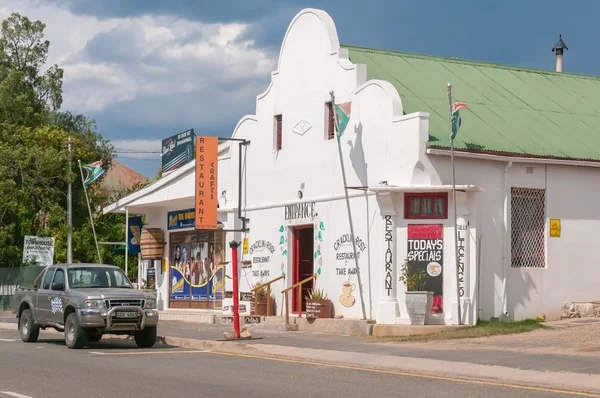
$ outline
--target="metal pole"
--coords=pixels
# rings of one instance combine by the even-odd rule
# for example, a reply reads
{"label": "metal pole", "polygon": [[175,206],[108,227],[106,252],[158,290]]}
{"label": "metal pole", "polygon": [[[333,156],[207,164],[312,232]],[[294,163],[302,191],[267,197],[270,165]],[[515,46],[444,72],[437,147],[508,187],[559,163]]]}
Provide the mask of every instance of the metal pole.
{"label": "metal pole", "polygon": [[128,278],[128,257],[129,253],[128,246],[129,243],[128,238],[128,228],[129,230],[128,220],[129,216],[128,209],[126,206],[125,210],[126,214],[125,233],[125,243],[126,241],[125,248],[125,273]]}
{"label": "metal pole", "polygon": [[456,274],[457,314],[458,324],[461,326],[462,322],[461,312],[460,295],[459,266],[458,242],[457,219],[456,191],[455,176],[454,149],[454,143],[452,127],[452,113],[453,109],[452,102],[452,95],[451,93],[452,87],[451,83],[448,83],[449,118],[450,128],[451,165],[452,167],[452,192],[454,216],[454,245]]}
{"label": "metal pole", "polygon": [[100,253],[99,246],[95,230],[94,223],[88,196],[82,169],[81,162],[82,161],[78,160],[78,165],[79,165],[82,182],[86,199],[86,201],[89,213],[91,224],[92,229],[98,256],[99,264],[102,264],[101,254]]}
{"label": "metal pole", "polygon": [[[363,288],[361,281],[361,274],[357,258],[356,243],[349,199],[344,165],[340,139],[337,137],[337,144],[340,160],[345,194],[345,198],[350,227],[351,236],[355,266],[359,288],[359,290],[363,319],[366,319],[366,310],[364,301]],[[334,120],[336,132],[340,133],[334,107]],[[332,106],[333,108],[335,105],[335,96],[333,91],[330,91]]]}
{"label": "metal pole", "polygon": [[68,228],[67,243],[67,263],[70,264],[72,263],[72,200],[71,167],[71,156],[72,152],[71,147],[71,137],[69,132],[68,141],[68,182],[67,205],[67,224]]}
{"label": "metal pole", "polygon": [[232,251],[232,261],[233,295],[233,300],[234,334],[234,338],[239,340],[240,336],[239,311],[239,297],[238,274],[238,252],[239,242],[234,240],[230,242],[230,247]]}

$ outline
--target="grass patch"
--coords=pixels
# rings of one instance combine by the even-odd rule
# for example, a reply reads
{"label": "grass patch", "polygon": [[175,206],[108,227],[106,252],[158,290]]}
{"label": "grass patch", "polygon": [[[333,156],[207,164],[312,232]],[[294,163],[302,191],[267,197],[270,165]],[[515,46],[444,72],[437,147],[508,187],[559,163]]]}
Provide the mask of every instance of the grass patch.
{"label": "grass patch", "polygon": [[368,336],[364,336],[369,340],[384,342],[419,342],[439,340],[446,340],[487,337],[499,335],[515,334],[529,332],[537,329],[544,328],[541,320],[528,319],[523,321],[513,322],[497,322],[479,321],[476,326],[466,327],[462,327],[438,333],[423,334],[402,336],[388,336],[384,337]]}

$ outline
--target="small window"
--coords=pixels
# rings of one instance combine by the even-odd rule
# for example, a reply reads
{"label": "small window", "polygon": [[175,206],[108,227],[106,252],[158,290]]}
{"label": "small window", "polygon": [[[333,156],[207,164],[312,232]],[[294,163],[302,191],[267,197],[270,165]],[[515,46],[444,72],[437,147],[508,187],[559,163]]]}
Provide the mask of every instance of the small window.
{"label": "small window", "polygon": [[64,271],[61,269],[57,269],[52,284],[52,290],[56,290],[55,286],[58,284],[62,284],[64,289],[65,280]]}
{"label": "small window", "polygon": [[327,123],[326,128],[327,126],[327,140],[331,140],[335,138],[335,131],[334,110],[331,102],[327,102],[326,105]]}
{"label": "small window", "polygon": [[275,150],[279,152],[282,148],[282,115],[281,114],[275,116]]}
{"label": "small window", "polygon": [[545,268],[545,225],[546,221],[545,204],[545,189],[511,188],[511,266],[521,268]]}
{"label": "small window", "polygon": [[52,269],[48,269],[43,280],[42,289],[47,290],[51,289],[50,288],[50,286],[55,269],[53,267]]}
{"label": "small window", "polygon": [[444,192],[442,193],[405,193],[405,219],[446,219],[448,216],[448,194]]}

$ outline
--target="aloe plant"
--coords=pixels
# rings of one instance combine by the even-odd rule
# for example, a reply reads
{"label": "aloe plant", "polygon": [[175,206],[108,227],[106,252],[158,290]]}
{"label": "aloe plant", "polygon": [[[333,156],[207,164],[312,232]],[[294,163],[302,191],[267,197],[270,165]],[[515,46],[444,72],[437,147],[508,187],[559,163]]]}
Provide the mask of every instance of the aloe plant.
{"label": "aloe plant", "polygon": [[320,289],[311,289],[308,294],[307,299],[314,300],[328,300],[328,298],[327,294],[324,290]]}

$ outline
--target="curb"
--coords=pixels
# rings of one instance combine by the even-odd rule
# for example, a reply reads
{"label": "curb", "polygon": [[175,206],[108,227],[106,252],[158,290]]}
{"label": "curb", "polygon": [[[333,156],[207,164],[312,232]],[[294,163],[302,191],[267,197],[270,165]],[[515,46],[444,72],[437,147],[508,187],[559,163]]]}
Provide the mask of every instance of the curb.
{"label": "curb", "polygon": [[253,355],[267,359],[291,359],[309,365],[319,365],[375,371],[389,371],[408,376],[427,378],[444,378],[456,381],[477,381],[506,386],[519,386],[527,388],[549,390],[559,390],[591,394],[598,397],[600,393],[600,375],[551,371],[528,370],[503,366],[439,360],[344,351],[303,348],[268,344],[250,344],[234,341],[216,341],[164,336],[159,336],[156,343],[198,350],[211,350],[217,352]]}

